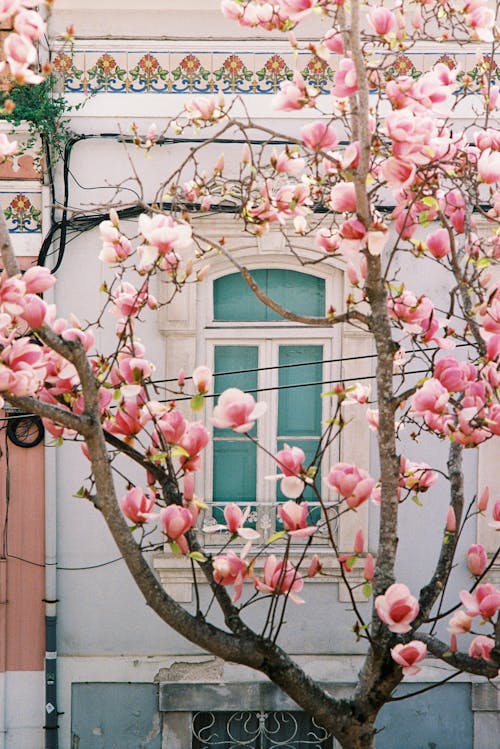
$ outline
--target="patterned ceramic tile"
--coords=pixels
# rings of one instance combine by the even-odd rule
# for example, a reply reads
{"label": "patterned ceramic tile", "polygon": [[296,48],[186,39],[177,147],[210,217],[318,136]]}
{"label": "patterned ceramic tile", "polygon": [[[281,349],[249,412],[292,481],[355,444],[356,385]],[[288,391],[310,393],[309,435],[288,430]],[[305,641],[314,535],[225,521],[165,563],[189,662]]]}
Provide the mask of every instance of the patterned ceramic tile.
{"label": "patterned ceramic tile", "polygon": [[263,53],[259,53],[255,55],[255,74],[257,82],[255,90],[255,93],[268,93],[272,94],[278,91],[281,83],[286,80],[292,80],[295,67],[295,60],[293,55],[287,55]]}
{"label": "patterned ceramic tile", "polygon": [[300,72],[308,84],[324,93],[328,93],[331,88],[334,72],[328,63],[314,55],[310,55],[304,59],[301,55],[300,62]]}
{"label": "patterned ceramic tile", "polygon": [[65,90],[69,92],[77,92],[83,90],[83,83],[85,76],[85,52],[79,52],[69,53],[65,51],[60,51],[52,59],[53,68],[56,75],[60,76],[64,83]]}
{"label": "patterned ceramic tile", "polygon": [[213,77],[218,90],[229,93],[253,93],[256,83],[256,78],[254,74],[254,55],[251,53],[244,53],[240,54],[232,53],[213,53]]}
{"label": "patterned ceramic tile", "polygon": [[170,72],[172,93],[209,93],[215,90],[215,85],[212,70],[212,55],[208,53],[177,53],[171,53],[170,59],[171,68]]}
{"label": "patterned ceramic tile", "polygon": [[41,192],[25,192],[21,193],[5,192],[0,192],[0,205],[4,213],[8,228],[10,233],[41,233]]}
{"label": "patterned ceramic tile", "polygon": [[146,52],[129,52],[128,57],[128,68],[129,92],[138,93],[160,93],[168,91],[171,80],[169,72],[170,66],[170,57],[169,53],[151,51]]}
{"label": "patterned ceramic tile", "polygon": [[85,69],[86,83],[90,92],[120,93],[127,93],[127,54],[124,52],[97,52],[93,51],[85,53]]}

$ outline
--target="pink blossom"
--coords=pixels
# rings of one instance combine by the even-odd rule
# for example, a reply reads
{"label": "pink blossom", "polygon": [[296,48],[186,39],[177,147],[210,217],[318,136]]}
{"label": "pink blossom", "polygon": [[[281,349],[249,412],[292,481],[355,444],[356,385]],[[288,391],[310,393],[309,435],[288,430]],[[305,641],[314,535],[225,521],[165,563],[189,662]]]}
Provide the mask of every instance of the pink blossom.
{"label": "pink blossom", "polygon": [[136,525],[144,523],[149,517],[153,509],[155,502],[155,498],[150,490],[147,496],[140,487],[133,487],[128,490],[124,496],[119,502],[123,514]]}
{"label": "pink blossom", "polygon": [[25,320],[32,329],[35,329],[41,327],[45,321],[48,309],[46,304],[37,294],[26,294],[23,299],[23,310],[20,316]]}
{"label": "pink blossom", "polygon": [[210,368],[206,366],[199,366],[193,371],[192,376],[193,382],[195,386],[198,393],[203,394],[208,393],[211,388],[212,376],[212,372]]}
{"label": "pink blossom", "polygon": [[395,30],[396,24],[396,20],[393,12],[384,7],[377,7],[370,10],[368,14],[368,22],[377,35],[386,35]]}
{"label": "pink blossom", "polygon": [[272,105],[274,109],[282,111],[290,111],[299,110],[311,103],[311,97],[308,91],[305,80],[300,73],[295,73],[292,81],[286,81],[281,83],[279,92],[274,98]]}
{"label": "pink blossom", "polygon": [[486,149],[479,158],[477,164],[478,173],[484,183],[491,184],[500,182],[500,152],[496,151],[491,151],[491,149]]}
{"label": "pink blossom", "polygon": [[344,463],[337,463],[330,471],[327,478],[327,482],[329,486],[343,496],[348,506],[352,509],[356,508],[370,497],[374,486],[374,481],[365,470],[358,468],[356,465]]}
{"label": "pink blossom", "polygon": [[22,279],[26,287],[26,292],[33,294],[40,294],[52,287],[56,282],[56,278],[47,267],[34,266],[30,268],[23,274]]}
{"label": "pink blossom", "polygon": [[313,577],[322,572],[323,567],[320,558],[317,553],[312,555],[308,568],[307,575],[309,577]]}
{"label": "pink blossom", "polygon": [[448,230],[444,229],[439,229],[429,234],[426,239],[426,244],[432,256],[437,259],[445,257],[450,251],[450,240]]}
{"label": "pink blossom", "polygon": [[344,53],[344,45],[343,41],[342,34],[338,32],[335,28],[331,28],[325,35],[323,39],[324,44],[330,52],[341,55],[345,54]]}
{"label": "pink blossom", "polygon": [[36,50],[30,40],[25,37],[15,33],[11,33],[4,39],[4,53],[13,73],[21,66],[32,65],[36,60]]}
{"label": "pink blossom", "polygon": [[448,631],[452,634],[464,634],[470,631],[472,623],[472,618],[466,612],[459,610],[452,616],[449,622]]}
{"label": "pink blossom", "polygon": [[488,485],[483,490],[478,498],[478,512],[485,512],[488,506],[490,494]]}
{"label": "pink blossom", "polygon": [[176,542],[184,555],[189,552],[187,541],[184,535],[193,525],[193,517],[190,511],[186,508],[175,505],[170,505],[160,511],[160,519],[166,536],[172,541]]}
{"label": "pink blossom", "polygon": [[0,0],[0,23],[8,20],[16,13],[17,13],[21,5],[21,0]]}
{"label": "pink blossom", "polygon": [[33,42],[39,40],[45,31],[46,27],[46,24],[38,13],[32,10],[23,10],[17,14],[14,20],[14,29],[22,36],[29,39]]}
{"label": "pink blossom", "polygon": [[345,98],[350,96],[358,91],[358,85],[357,76],[354,63],[351,58],[343,58],[340,62],[338,67],[334,75],[334,86],[332,90],[333,95],[340,98]]}
{"label": "pink blossom", "polygon": [[352,212],[356,210],[357,203],[356,199],[354,183],[350,182],[337,183],[332,187],[328,204],[332,211],[343,213],[346,212]]}
{"label": "pink blossom", "polygon": [[363,576],[366,581],[369,582],[373,580],[375,563],[372,554],[367,553],[364,565]]}
{"label": "pink blossom", "polygon": [[390,586],[384,594],[377,597],[375,601],[375,606],[377,614],[382,621],[387,624],[390,631],[402,634],[411,630],[411,622],[417,617],[419,610],[419,606],[417,600],[410,593],[406,585],[397,583]]}
{"label": "pink blossom", "polygon": [[495,502],[493,507],[492,514],[492,519],[489,525],[496,530],[500,530],[500,499]]}
{"label": "pink blossom", "polygon": [[392,156],[382,162],[381,172],[389,187],[398,189],[411,186],[415,180],[416,168],[414,164]]}
{"label": "pink blossom", "polygon": [[488,660],[495,643],[493,639],[483,635],[479,635],[471,642],[468,653],[472,657]]}
{"label": "pink blossom", "polygon": [[277,452],[275,456],[275,459],[285,476],[299,476],[303,469],[303,464],[305,461],[305,455],[303,449],[296,447],[290,447],[289,445],[285,444],[283,449]]}
{"label": "pink blossom", "polygon": [[411,402],[412,412],[416,415],[424,415],[428,412],[436,414],[443,414],[446,410],[448,404],[449,396],[448,390],[435,378],[431,378],[424,383],[415,393],[412,397]]}
{"label": "pink blossom", "polygon": [[398,644],[390,650],[391,656],[395,662],[402,666],[402,671],[405,676],[414,675],[420,672],[421,668],[417,667],[415,664],[425,659],[427,652],[427,645],[419,641],[414,640],[406,644]]}
{"label": "pink blossom", "polygon": [[356,555],[360,555],[363,553],[365,540],[364,535],[362,529],[359,529],[355,535],[354,544],[354,551]]}
{"label": "pink blossom", "polygon": [[234,604],[240,599],[242,591],[244,579],[247,574],[247,565],[242,558],[238,556],[232,551],[229,551],[224,554],[218,555],[213,559],[213,571],[214,581],[218,584],[224,586],[233,585],[235,593],[233,599]]}
{"label": "pink blossom", "polygon": [[482,544],[475,544],[470,546],[467,551],[467,565],[472,575],[479,576],[483,573],[488,561],[486,552]]}
{"label": "pink blossom", "polygon": [[303,578],[295,567],[288,561],[282,560],[278,561],[275,555],[270,555],[265,561],[262,581],[258,576],[254,580],[254,587],[261,592],[276,595],[288,595],[293,602],[297,603],[305,602],[295,594],[303,588]]}
{"label": "pink blossom", "polygon": [[317,526],[307,526],[309,509],[306,501],[300,504],[292,500],[290,500],[285,503],[278,506],[278,513],[283,523],[284,529],[288,532],[290,536],[305,537],[313,535],[317,529]]}
{"label": "pink blossom", "polygon": [[437,362],[434,371],[434,375],[450,393],[455,392],[463,391],[469,383],[476,379],[476,368],[472,364],[465,362],[460,362],[453,357],[447,356]]}
{"label": "pink blossom", "polygon": [[486,583],[477,586],[472,594],[467,591],[460,591],[460,598],[469,616],[474,617],[480,615],[486,620],[492,618],[500,608],[500,592],[491,583]]}
{"label": "pink blossom", "polygon": [[399,486],[415,492],[426,492],[437,480],[437,476],[428,464],[409,461],[405,456],[401,456],[400,463],[400,477]]}
{"label": "pink blossom", "polygon": [[171,252],[182,252],[191,249],[193,243],[191,227],[187,223],[174,220],[171,216],[160,214],[149,216],[145,214],[141,214],[139,218],[139,228],[140,232],[146,241],[161,255],[165,255]]}
{"label": "pink blossom", "polygon": [[316,120],[303,127],[300,134],[301,139],[305,146],[312,150],[326,150],[336,146],[338,142],[335,132],[332,127],[322,120]]}
{"label": "pink blossom", "polygon": [[226,521],[226,525],[220,524],[215,524],[204,526],[203,531],[206,533],[215,533],[221,531],[227,531],[248,541],[254,541],[261,536],[256,530],[249,528],[245,528],[244,525],[250,515],[251,509],[249,505],[243,512],[235,503],[228,503],[224,509],[224,517]]}
{"label": "pink blossom", "polygon": [[209,435],[204,425],[200,422],[190,422],[187,426],[186,430],[183,435],[178,444],[188,453],[188,457],[181,456],[180,461],[185,471],[195,471],[199,470],[200,464],[200,460],[199,453],[205,448],[209,441]]}
{"label": "pink blossom", "polygon": [[253,426],[256,419],[265,413],[267,406],[264,402],[256,403],[251,395],[247,394],[236,388],[229,388],[220,395],[217,406],[214,409],[211,421],[214,426],[221,429],[230,428],[237,432],[242,433],[249,431]]}
{"label": "pink blossom", "polygon": [[153,435],[153,440],[157,445],[159,442],[159,436],[160,434],[167,444],[179,445],[181,440],[187,429],[187,421],[179,410],[174,410],[163,413],[159,418],[155,419],[156,429]]}
{"label": "pink blossom", "polygon": [[449,506],[447,511],[446,522],[446,531],[449,533],[456,533],[456,516],[453,507]]}

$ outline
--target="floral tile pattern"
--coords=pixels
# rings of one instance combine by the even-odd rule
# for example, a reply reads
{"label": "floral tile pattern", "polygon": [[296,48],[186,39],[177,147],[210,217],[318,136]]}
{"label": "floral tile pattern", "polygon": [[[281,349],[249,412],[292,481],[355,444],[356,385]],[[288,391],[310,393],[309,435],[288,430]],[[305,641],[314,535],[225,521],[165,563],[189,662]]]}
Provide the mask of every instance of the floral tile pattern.
{"label": "floral tile pattern", "polygon": [[[297,54],[257,50],[234,51],[158,50],[146,48],[142,50],[74,50],[72,54],[62,51],[54,55],[53,65],[64,81],[65,90],[69,93],[167,93],[207,94],[219,91],[238,94],[274,94],[283,81],[290,80],[298,70],[309,84],[323,93],[330,93],[338,59],[334,55],[328,63],[303,50]],[[459,83],[465,78],[466,85],[477,82],[490,64],[488,56],[478,65],[475,53],[460,50],[439,55],[428,51],[414,51],[396,56],[385,72],[386,80],[401,75],[417,78],[440,61],[452,69],[458,67],[460,72],[457,79]],[[500,82],[500,70],[495,64],[494,79]]]}
{"label": "floral tile pattern", "polygon": [[0,204],[3,210],[6,221],[10,233],[41,233],[41,193],[12,193],[0,192]]}

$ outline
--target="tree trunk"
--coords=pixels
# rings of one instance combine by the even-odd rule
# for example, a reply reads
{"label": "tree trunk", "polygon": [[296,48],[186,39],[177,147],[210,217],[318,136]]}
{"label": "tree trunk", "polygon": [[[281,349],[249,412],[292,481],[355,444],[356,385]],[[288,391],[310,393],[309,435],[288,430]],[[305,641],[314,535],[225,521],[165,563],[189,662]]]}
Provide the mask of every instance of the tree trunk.
{"label": "tree trunk", "polygon": [[375,745],[375,729],[373,721],[367,721],[361,724],[353,721],[343,734],[337,736],[337,740],[343,749],[374,749]]}

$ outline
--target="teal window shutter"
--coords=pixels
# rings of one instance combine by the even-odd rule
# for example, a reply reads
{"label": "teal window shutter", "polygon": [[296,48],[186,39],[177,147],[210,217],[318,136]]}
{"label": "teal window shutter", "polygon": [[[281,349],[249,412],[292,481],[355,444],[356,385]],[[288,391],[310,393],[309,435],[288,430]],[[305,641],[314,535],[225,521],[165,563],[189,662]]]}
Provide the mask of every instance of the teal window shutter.
{"label": "teal window shutter", "polygon": [[[247,504],[256,500],[256,445],[245,436],[236,433],[230,429],[214,429],[213,448],[213,501],[218,502],[233,502]],[[216,345],[214,358],[215,370],[215,392],[219,393],[230,387],[236,387],[246,392],[252,393],[256,390],[258,381],[258,346]],[[213,514],[216,522],[223,523],[223,509],[215,505]],[[245,370],[239,374],[217,374],[235,372],[241,370]],[[256,434],[256,427],[253,427],[252,434]]]}
{"label": "teal window shutter", "polygon": [[[314,316],[321,316],[325,314],[325,280],[318,277],[296,271],[280,269],[259,269],[251,272],[252,277],[261,289],[271,298],[283,307],[299,314]],[[255,295],[239,272],[216,279],[214,283],[214,321],[239,321],[268,322],[283,321],[283,318],[265,305]]]}

